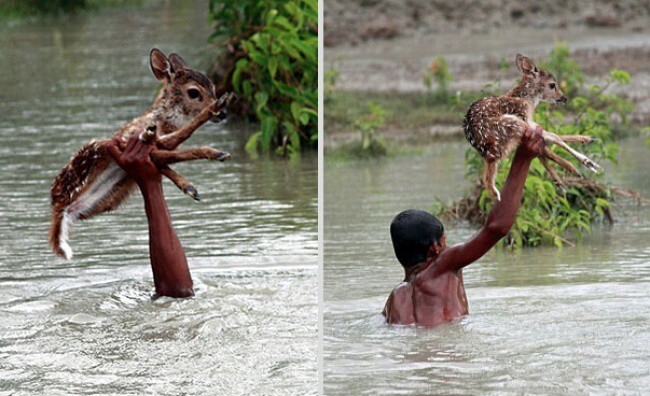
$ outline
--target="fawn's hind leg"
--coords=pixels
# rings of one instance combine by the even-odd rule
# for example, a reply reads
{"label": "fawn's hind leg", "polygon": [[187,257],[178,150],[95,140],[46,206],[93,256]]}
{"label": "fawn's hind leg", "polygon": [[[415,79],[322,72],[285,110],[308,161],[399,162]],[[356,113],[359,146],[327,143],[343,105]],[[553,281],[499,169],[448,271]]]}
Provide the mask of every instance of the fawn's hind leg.
{"label": "fawn's hind leg", "polygon": [[499,190],[495,187],[495,181],[498,170],[498,162],[494,161],[490,161],[484,160],[484,169],[482,179],[485,188],[487,189],[491,196],[497,199],[497,201],[500,201],[500,194]]}
{"label": "fawn's hind leg", "polygon": [[203,159],[214,160],[222,162],[231,158],[230,154],[211,147],[199,147],[197,148],[192,148],[184,150],[171,151],[165,150],[155,150],[151,152],[152,161],[158,166],[162,166],[180,162]]}
{"label": "fawn's hind leg", "polygon": [[602,169],[599,165],[589,158],[573,149],[569,146],[557,135],[548,131],[544,130],[543,133],[544,140],[549,144],[556,144],[568,151],[572,155],[576,158],[585,166],[592,171],[596,173],[600,172]]}
{"label": "fawn's hind leg", "polygon": [[572,163],[556,154],[547,147],[544,147],[544,156],[556,163],[566,170],[576,175],[580,175],[579,171],[574,167]]}
{"label": "fawn's hind leg", "polygon": [[193,198],[194,200],[199,201],[200,199],[199,194],[195,187],[183,176],[178,173],[166,165],[159,167],[159,172],[170,180],[180,189],[186,194]]}
{"label": "fawn's hind leg", "polygon": [[544,156],[539,156],[541,157],[538,157],[545,169],[547,171],[551,177],[554,183],[557,187],[564,187],[564,183],[563,182],[548,161],[548,157]]}
{"label": "fawn's hind leg", "polygon": [[582,135],[556,135],[558,138],[565,142],[572,143],[579,143],[583,144],[592,143],[598,141],[598,138]]}

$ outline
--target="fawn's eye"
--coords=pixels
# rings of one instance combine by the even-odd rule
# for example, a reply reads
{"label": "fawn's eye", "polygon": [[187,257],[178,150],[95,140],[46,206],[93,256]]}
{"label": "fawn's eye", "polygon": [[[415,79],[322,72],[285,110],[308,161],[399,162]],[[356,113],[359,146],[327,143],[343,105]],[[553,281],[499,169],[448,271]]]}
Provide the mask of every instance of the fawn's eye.
{"label": "fawn's eye", "polygon": [[188,90],[187,93],[190,99],[196,99],[200,97],[200,93],[198,89],[192,88]]}
{"label": "fawn's eye", "polygon": [[556,84],[554,83],[550,83],[549,86],[550,89],[554,89],[556,88]]}

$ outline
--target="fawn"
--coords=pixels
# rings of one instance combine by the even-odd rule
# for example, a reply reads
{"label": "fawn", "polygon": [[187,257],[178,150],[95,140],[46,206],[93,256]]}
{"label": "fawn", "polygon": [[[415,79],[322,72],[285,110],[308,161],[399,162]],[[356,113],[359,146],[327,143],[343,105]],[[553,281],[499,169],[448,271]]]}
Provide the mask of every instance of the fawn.
{"label": "fawn", "polygon": [[[214,83],[204,74],[187,67],[185,61],[178,54],[171,54],[167,57],[155,47],[150,53],[150,65],[154,76],[164,84],[149,110],[126,124],[113,135],[120,140],[122,149],[131,135],[140,134],[140,139],[155,139],[156,148],[149,155],[164,176],[168,178],[179,188],[194,199],[199,200],[197,189],[181,175],[170,168],[170,164],[189,160],[204,159],[223,161],[230,158],[229,154],[210,147],[201,147],[175,151],[173,150],[190,137],[195,130],[209,120],[219,122],[225,119],[225,109],[234,95],[224,95],[217,101]],[[70,228],[76,220],[87,219],[104,212],[114,210],[133,192],[135,183],[113,160],[105,147],[108,140],[93,140],[83,146],[63,168],[53,183],[51,191],[52,221],[49,238],[50,244],[56,254],[67,259],[72,258],[72,251],[68,243]]]}
{"label": "fawn", "polygon": [[[560,89],[554,76],[547,71],[537,68],[532,60],[520,54],[516,54],[516,65],[523,75],[518,84],[500,97],[486,97],[471,104],[464,120],[463,127],[467,140],[482,156],[485,164],[482,179],[484,186],[494,198],[500,201],[500,193],[495,186],[495,180],[500,160],[508,155],[511,150],[518,145],[523,134],[527,129],[538,127],[533,120],[534,110],[541,101],[566,104],[567,99]],[[565,149],[591,171],[600,172],[602,168],[589,158],[568,146],[565,142],[582,143],[590,143],[598,140],[589,136],[577,135],[559,135],[543,130],[543,137],[547,145],[556,144]],[[563,168],[574,174],[579,175],[578,170],[567,160],[558,156],[546,147],[543,155],[538,158],[557,186],[562,186],[563,182],[547,160],[555,162]]]}

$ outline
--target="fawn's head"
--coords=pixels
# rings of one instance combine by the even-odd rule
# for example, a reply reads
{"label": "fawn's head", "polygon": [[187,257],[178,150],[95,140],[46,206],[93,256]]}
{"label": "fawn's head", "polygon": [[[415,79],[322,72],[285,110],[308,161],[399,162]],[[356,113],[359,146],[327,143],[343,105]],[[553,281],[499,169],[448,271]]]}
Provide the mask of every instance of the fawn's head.
{"label": "fawn's head", "polygon": [[550,73],[537,67],[530,58],[520,54],[516,54],[516,64],[518,68],[523,74],[522,79],[519,84],[521,87],[522,93],[525,98],[531,100],[536,104],[541,101],[552,103],[566,103],[567,99],[561,90],[554,76]]}
{"label": "fawn's head", "polygon": [[[216,90],[214,84],[204,73],[188,68],[185,62],[178,54],[172,53],[167,57],[159,50],[155,48],[150,51],[150,63],[153,73],[158,80],[165,83],[154,103],[154,107],[161,120],[166,122],[177,128],[186,125],[204,109],[216,100]],[[214,117],[213,122],[219,122],[223,117]]]}

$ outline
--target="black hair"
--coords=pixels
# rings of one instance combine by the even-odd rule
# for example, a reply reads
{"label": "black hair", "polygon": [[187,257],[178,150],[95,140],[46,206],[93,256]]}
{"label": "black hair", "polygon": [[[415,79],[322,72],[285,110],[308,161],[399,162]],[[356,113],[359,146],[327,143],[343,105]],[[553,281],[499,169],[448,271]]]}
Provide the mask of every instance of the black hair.
{"label": "black hair", "polygon": [[444,233],[444,228],[440,220],[433,215],[425,211],[419,210],[407,210],[398,214],[393,220],[390,227],[390,233],[395,253],[402,266],[406,268],[411,267],[426,260],[429,248],[434,243],[441,244],[441,239]]}

